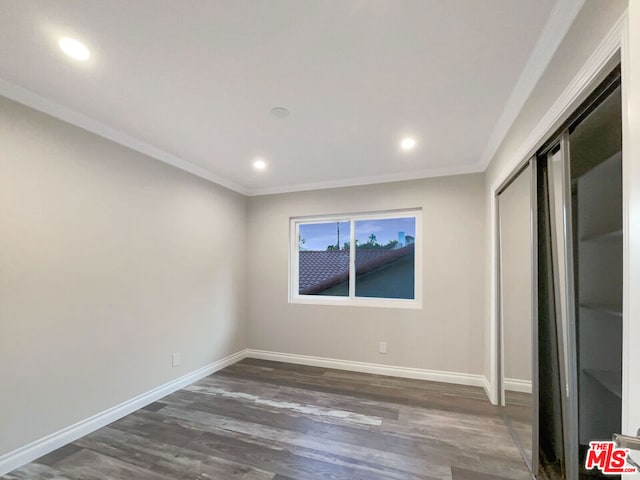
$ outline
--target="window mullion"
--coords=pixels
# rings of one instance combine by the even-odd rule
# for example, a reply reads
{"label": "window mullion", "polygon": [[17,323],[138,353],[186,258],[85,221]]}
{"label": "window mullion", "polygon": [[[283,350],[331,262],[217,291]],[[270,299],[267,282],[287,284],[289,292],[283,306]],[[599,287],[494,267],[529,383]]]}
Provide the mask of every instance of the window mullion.
{"label": "window mullion", "polygon": [[355,258],[356,252],[355,237],[356,239],[355,230],[355,220],[351,218],[350,223],[350,251],[349,274],[349,298],[355,298]]}

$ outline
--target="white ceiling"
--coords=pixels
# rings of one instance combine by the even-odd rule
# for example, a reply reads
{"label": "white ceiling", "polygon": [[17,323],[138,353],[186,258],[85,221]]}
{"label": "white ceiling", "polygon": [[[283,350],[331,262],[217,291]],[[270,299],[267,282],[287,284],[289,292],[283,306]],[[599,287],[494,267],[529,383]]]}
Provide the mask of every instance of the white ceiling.
{"label": "white ceiling", "polygon": [[[149,0],[0,0],[0,93],[247,194],[255,194],[329,186],[357,184],[482,170],[491,148],[506,131],[568,27],[569,5],[577,1],[530,0]],[[93,52],[90,61],[82,64],[65,57],[56,44],[61,35],[82,40]],[[419,143],[413,152],[401,152],[397,143],[408,134]],[[269,162],[267,171],[256,173],[250,165],[257,155]],[[544,23],[564,14],[566,24],[560,33]],[[292,112],[286,120],[271,116],[269,110],[282,105]]]}

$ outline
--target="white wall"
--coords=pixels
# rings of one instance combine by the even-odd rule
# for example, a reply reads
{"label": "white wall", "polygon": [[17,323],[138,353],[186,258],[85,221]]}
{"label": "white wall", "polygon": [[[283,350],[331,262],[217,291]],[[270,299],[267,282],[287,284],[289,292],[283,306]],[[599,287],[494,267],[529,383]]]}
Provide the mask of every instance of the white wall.
{"label": "white wall", "polygon": [[[495,221],[492,201],[495,187],[523,160],[523,147],[536,127],[570,83],[622,15],[627,5],[627,0],[587,0],[534,90],[491,161],[485,173],[487,203],[486,218],[486,235],[488,247],[486,256],[487,288],[486,297],[490,300],[494,298],[495,270],[492,242],[495,230]],[[496,385],[494,354],[497,347],[493,338],[494,302],[487,301],[485,337],[485,373],[492,385]]]}
{"label": "white wall", "polygon": [[[465,175],[424,180],[256,197],[249,198],[249,347],[255,349],[460,373],[481,374],[483,357],[484,261],[484,183],[482,175]],[[297,216],[376,211],[423,207],[424,310],[288,304],[289,218]],[[388,355],[378,354],[378,341],[388,341]]]}
{"label": "white wall", "polygon": [[[35,111],[0,97],[0,455],[94,414],[244,348],[246,311],[245,280],[246,199],[223,188]],[[182,365],[171,368],[171,353],[181,352]]]}

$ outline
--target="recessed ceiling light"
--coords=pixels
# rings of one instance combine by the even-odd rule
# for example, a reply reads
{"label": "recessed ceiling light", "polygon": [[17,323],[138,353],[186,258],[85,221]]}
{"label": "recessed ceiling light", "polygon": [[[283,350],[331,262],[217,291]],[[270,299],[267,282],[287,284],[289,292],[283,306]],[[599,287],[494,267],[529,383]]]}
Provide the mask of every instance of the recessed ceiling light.
{"label": "recessed ceiling light", "polygon": [[285,118],[289,116],[291,112],[287,109],[283,107],[275,107],[271,109],[271,114],[276,117],[279,118]]}
{"label": "recessed ceiling light", "polygon": [[261,171],[266,169],[267,165],[267,163],[262,159],[258,159],[254,161],[253,166],[255,170]]}
{"label": "recessed ceiling light", "polygon": [[59,45],[62,50],[69,56],[77,60],[86,61],[90,57],[90,53],[87,47],[83,44],[77,40],[68,37],[64,37],[59,40]]}
{"label": "recessed ceiling light", "polygon": [[413,138],[407,137],[402,140],[400,145],[403,150],[410,150],[414,148],[416,144],[416,142]]}

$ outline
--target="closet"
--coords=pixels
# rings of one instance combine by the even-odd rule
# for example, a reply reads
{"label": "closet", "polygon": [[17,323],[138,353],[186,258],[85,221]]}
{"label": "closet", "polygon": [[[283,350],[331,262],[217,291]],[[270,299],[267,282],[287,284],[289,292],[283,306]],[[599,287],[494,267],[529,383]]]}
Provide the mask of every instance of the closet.
{"label": "closet", "polygon": [[[623,274],[622,152],[622,114],[620,72],[619,68],[611,73],[526,164],[532,178],[531,185],[532,198],[529,213],[532,220],[529,233],[530,254],[522,256],[531,262],[530,279],[532,298],[528,299],[512,285],[505,284],[504,276],[514,269],[514,260],[504,257],[499,265],[500,317],[502,402],[506,419],[533,473],[541,478],[557,478],[571,480],[615,477],[583,468],[590,441],[611,440],[613,434],[621,431],[622,399],[622,296]],[[531,361],[531,430],[524,429],[513,420],[513,409],[509,404],[509,388],[515,385],[507,374],[526,360]],[[520,348],[521,356],[515,359],[508,344],[510,336],[504,334],[517,327],[521,332],[525,319],[530,322],[528,332],[532,337],[532,351]],[[499,254],[517,251],[515,245],[507,246],[502,241],[519,242],[520,252],[526,239],[503,231],[499,243]],[[508,208],[504,204],[508,198],[506,186],[498,195],[498,226],[503,218],[499,213],[514,209],[513,200]],[[521,298],[519,307],[512,305],[518,294]]]}
{"label": "closet", "polygon": [[575,280],[577,375],[579,461],[582,465],[589,441],[602,439],[610,440],[613,433],[620,432],[622,392],[622,280],[623,272],[622,199],[621,102],[620,87],[618,86],[591,113],[570,132],[571,160],[572,215],[575,262],[574,276]]}

